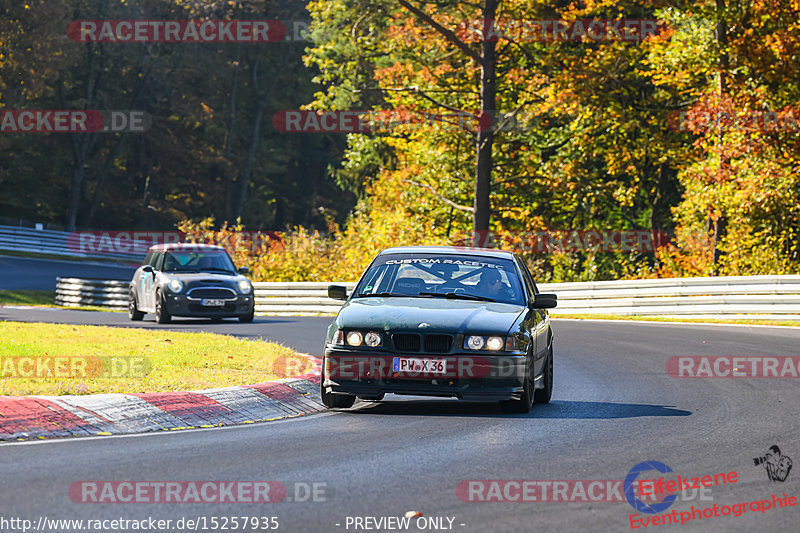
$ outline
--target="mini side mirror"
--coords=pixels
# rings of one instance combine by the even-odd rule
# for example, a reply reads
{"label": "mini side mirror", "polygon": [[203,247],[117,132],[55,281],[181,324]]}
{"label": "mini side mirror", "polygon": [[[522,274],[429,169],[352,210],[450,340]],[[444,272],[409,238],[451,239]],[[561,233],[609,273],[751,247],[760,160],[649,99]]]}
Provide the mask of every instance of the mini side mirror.
{"label": "mini side mirror", "polygon": [[142,271],[146,273],[152,273],[154,270],[152,266],[150,265],[145,265],[142,267]]}
{"label": "mini side mirror", "polygon": [[532,303],[532,308],[543,309],[555,308],[557,305],[557,294],[541,293],[535,295],[535,299]]}
{"label": "mini side mirror", "polygon": [[245,266],[241,266],[243,267],[239,267],[237,271],[241,274],[245,274],[249,273],[249,268]]}
{"label": "mini side mirror", "polygon": [[332,299],[339,300],[347,300],[347,291],[346,287],[337,285],[329,285],[328,290],[328,297]]}

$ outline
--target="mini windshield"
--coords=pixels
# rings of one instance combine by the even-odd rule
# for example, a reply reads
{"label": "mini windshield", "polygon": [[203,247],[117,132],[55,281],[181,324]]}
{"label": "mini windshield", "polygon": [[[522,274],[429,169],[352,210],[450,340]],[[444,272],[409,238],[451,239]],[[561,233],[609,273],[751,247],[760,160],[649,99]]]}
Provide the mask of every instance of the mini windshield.
{"label": "mini windshield", "polygon": [[163,271],[168,272],[219,272],[231,274],[236,274],[234,265],[228,255],[223,251],[176,251],[167,251],[164,261]]}
{"label": "mini windshield", "polygon": [[387,254],[378,258],[364,275],[355,290],[355,297],[367,297],[371,296],[432,298],[439,297],[457,299],[491,301],[523,305],[524,301],[522,288],[514,264],[511,260],[490,257],[440,254]]}

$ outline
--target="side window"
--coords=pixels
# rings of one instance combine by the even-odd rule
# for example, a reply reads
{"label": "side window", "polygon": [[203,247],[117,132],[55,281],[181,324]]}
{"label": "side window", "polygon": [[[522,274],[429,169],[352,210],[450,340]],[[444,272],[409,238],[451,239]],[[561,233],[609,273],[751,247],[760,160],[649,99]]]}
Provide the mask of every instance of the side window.
{"label": "side window", "polygon": [[157,252],[155,255],[154,260],[154,264],[152,265],[155,270],[160,271],[162,270],[162,268],[164,253],[162,252]]}
{"label": "side window", "polygon": [[148,253],[142,264],[145,265],[151,265],[152,267],[153,261],[154,252],[148,252]]}
{"label": "side window", "polygon": [[529,299],[533,299],[538,290],[526,265],[522,260],[518,258],[518,262],[522,270],[523,276],[525,279],[525,283],[527,288],[527,292]]}

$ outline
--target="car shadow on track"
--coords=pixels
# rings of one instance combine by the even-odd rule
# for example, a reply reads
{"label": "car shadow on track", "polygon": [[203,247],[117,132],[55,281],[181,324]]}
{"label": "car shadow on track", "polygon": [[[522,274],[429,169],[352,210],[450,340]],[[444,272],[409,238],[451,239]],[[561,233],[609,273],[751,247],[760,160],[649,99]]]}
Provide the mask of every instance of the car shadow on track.
{"label": "car shadow on track", "polygon": [[368,403],[359,409],[342,411],[349,414],[443,416],[500,417],[559,419],[605,419],[676,416],[690,416],[692,412],[663,405],[560,400],[545,404],[534,405],[533,410],[527,414],[511,414],[503,412],[498,403],[479,403],[455,401],[441,401],[419,400],[395,401],[390,400],[376,403]]}

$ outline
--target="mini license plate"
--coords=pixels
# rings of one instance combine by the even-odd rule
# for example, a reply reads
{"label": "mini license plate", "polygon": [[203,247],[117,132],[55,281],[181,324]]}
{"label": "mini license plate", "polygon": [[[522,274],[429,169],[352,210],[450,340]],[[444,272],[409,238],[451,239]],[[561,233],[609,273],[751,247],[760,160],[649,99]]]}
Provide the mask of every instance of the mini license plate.
{"label": "mini license plate", "polygon": [[405,358],[395,357],[393,360],[393,372],[411,372],[433,374],[445,374],[447,371],[447,361],[443,359],[421,358]]}
{"label": "mini license plate", "polygon": [[225,302],[223,299],[202,299],[201,301],[201,305],[204,306],[224,306]]}

